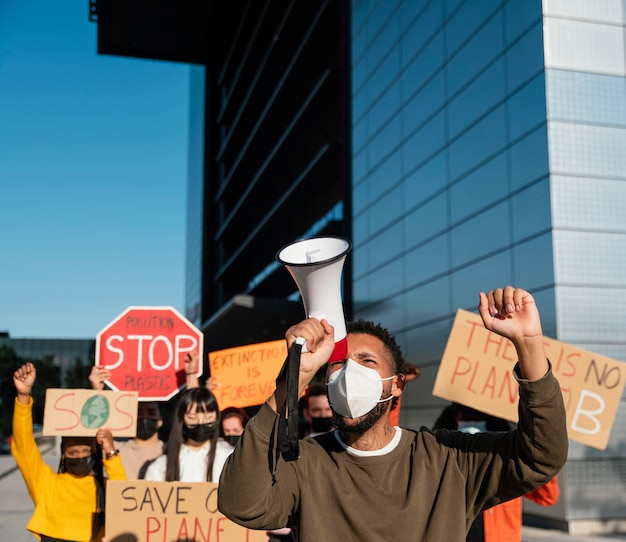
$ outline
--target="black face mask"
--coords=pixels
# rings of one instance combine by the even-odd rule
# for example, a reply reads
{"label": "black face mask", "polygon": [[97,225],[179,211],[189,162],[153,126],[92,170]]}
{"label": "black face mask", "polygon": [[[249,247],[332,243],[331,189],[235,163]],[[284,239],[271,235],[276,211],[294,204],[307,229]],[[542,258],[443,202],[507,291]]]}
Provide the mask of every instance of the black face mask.
{"label": "black face mask", "polygon": [[311,427],[313,432],[317,433],[321,433],[330,431],[334,426],[334,420],[332,416],[330,417],[315,417],[311,418]]}
{"label": "black face mask", "polygon": [[64,458],[64,466],[66,471],[75,476],[79,477],[83,477],[89,475],[92,471],[95,464],[95,459],[92,455],[80,458]]}
{"label": "black face mask", "polygon": [[229,435],[224,437],[224,441],[225,439],[230,445],[235,446],[239,441],[241,437],[241,435]]}
{"label": "black face mask", "polygon": [[212,422],[210,423],[200,424],[189,426],[185,424],[183,428],[183,438],[186,440],[192,440],[196,442],[202,443],[210,440],[213,436],[215,432],[216,426],[216,422]]}
{"label": "black face mask", "polygon": [[147,440],[155,434],[158,430],[158,420],[150,418],[139,418],[137,421],[137,431],[136,435],[138,439],[143,440]]}

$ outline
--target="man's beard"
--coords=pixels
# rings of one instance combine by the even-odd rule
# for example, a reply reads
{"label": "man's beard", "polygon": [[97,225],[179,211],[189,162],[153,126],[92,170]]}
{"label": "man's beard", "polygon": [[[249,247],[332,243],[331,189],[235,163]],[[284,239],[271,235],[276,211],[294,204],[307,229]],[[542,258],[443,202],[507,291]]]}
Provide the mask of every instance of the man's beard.
{"label": "man's beard", "polygon": [[350,418],[339,415],[333,411],[333,415],[335,428],[342,432],[358,435],[361,435],[370,429],[382,418],[386,411],[388,406],[388,402],[380,402],[369,412],[357,418]]}

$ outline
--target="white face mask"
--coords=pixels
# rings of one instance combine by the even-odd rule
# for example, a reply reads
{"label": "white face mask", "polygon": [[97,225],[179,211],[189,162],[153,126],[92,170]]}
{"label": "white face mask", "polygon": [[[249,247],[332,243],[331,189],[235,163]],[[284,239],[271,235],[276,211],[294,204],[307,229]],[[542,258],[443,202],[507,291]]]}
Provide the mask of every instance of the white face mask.
{"label": "white face mask", "polygon": [[394,376],[383,378],[373,369],[365,367],[351,359],[347,359],[345,363],[341,369],[331,374],[328,379],[328,396],[331,407],[339,415],[352,418],[357,418],[368,413],[379,403],[393,399],[393,395],[385,399],[380,399],[383,389],[382,380],[393,380]]}

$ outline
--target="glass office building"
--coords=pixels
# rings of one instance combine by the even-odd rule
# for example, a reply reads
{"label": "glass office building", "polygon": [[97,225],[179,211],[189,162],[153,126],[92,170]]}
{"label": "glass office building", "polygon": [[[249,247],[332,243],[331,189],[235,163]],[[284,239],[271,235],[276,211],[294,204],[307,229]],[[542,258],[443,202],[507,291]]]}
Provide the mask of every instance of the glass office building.
{"label": "glass office building", "polygon": [[[211,349],[278,337],[285,324],[303,314],[298,302],[289,317],[276,316],[287,307],[270,301],[292,299],[295,288],[290,276],[273,261],[278,248],[304,235],[344,235],[354,244],[344,270],[344,301],[347,318],[362,317],[380,321],[397,335],[408,360],[421,367],[422,377],[408,386],[402,401],[401,423],[408,427],[431,426],[445,402],[432,396],[433,383],[457,308],[475,311],[479,291],[511,283],[531,290],[540,307],[545,335],[626,362],[626,83],[625,0],[360,0],[187,3],[165,2],[165,8],[133,1],[91,0],[99,19],[99,52],[178,61],[201,66],[193,68],[187,261],[187,316],[204,330]],[[541,522],[577,532],[626,527],[626,404],[622,398],[608,448],[603,452],[571,442],[569,459],[561,477],[562,497],[555,507],[527,509]]]}
{"label": "glass office building", "polygon": [[[422,367],[422,379],[409,386],[402,403],[402,422],[408,426],[431,425],[442,406],[430,393],[457,307],[475,311],[478,292],[511,283],[532,291],[540,307],[545,335],[626,362],[626,151],[625,6],[624,0],[394,1],[354,1],[351,12],[353,301],[356,316],[383,321],[400,339],[408,359]],[[531,511],[569,526],[572,531],[592,528],[588,520],[626,519],[626,403],[622,400],[607,451],[603,452],[571,442],[569,459],[561,477],[564,490],[559,505],[550,508],[533,507]]]}

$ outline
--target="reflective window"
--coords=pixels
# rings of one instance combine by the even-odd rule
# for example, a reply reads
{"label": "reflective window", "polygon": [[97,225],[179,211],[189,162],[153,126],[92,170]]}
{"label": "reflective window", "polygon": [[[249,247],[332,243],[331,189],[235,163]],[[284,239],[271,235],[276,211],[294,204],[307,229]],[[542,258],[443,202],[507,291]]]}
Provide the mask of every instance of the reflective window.
{"label": "reflective window", "polygon": [[[623,288],[624,280],[624,270],[626,266],[626,233],[612,233],[597,231],[567,231],[559,230],[554,232],[555,263],[556,273],[555,280],[560,283],[573,284],[601,284],[605,287]],[[585,257],[581,258],[582,253]]]}
{"label": "reflective window", "polygon": [[446,26],[446,47],[448,55],[454,55],[456,52],[470,36],[480,28],[491,25],[494,27],[488,32],[494,32],[497,26],[501,35],[502,30],[501,25],[500,14],[487,23],[487,19],[493,16],[494,12],[500,8],[499,4],[495,2],[482,2],[461,2],[459,8],[448,20]]}
{"label": "reflective window", "polygon": [[503,47],[502,24],[499,14],[489,20],[484,26],[459,53],[450,60],[447,68],[448,72],[448,89],[451,96],[457,93],[479,72],[501,54]]}
{"label": "reflective window", "polygon": [[547,175],[549,170],[548,153],[548,146],[547,135],[545,125],[541,127],[515,143],[510,149],[511,171],[512,188],[516,189]]}
{"label": "reflective window", "polygon": [[552,211],[554,227],[559,228],[573,228],[592,229],[600,231],[626,231],[626,214],[624,207],[626,200],[626,181],[614,179],[588,178],[551,175]]}
{"label": "reflective window", "polygon": [[550,119],[586,122],[598,124],[619,124],[626,125],[626,79],[622,77],[558,70],[547,70],[546,75],[547,97],[547,106]]}
{"label": "reflective window", "polygon": [[369,213],[370,217],[370,232],[373,234],[387,227],[392,223],[397,221],[403,210],[403,187],[399,183],[396,187],[374,202]]}
{"label": "reflective window", "polygon": [[504,7],[507,44],[513,43],[534,24],[540,23],[542,15],[542,0],[509,0]]}
{"label": "reflective window", "polygon": [[548,232],[540,236],[533,238],[524,243],[516,244],[513,249],[514,283],[533,293],[546,286],[554,283],[555,279],[553,266],[552,239],[552,233]]}
{"label": "reflective window", "polygon": [[569,124],[557,122],[549,122],[550,157],[551,169],[557,173],[619,177],[624,175],[626,168],[626,128],[619,128],[578,124]]}
{"label": "reflective window", "polygon": [[443,66],[444,60],[442,35],[438,34],[422,52],[409,64],[401,75],[401,82],[403,90],[405,96],[409,96],[419,89]]}
{"label": "reflective window", "polygon": [[[446,274],[449,271],[450,265],[448,257],[449,252],[448,243],[448,234],[444,233],[408,252],[405,257],[405,264],[407,268],[406,281],[408,287],[426,282],[433,277]],[[409,239],[407,244],[411,244]]]}
{"label": "reflective window", "polygon": [[446,141],[445,122],[445,116],[442,112],[436,116],[415,133],[406,140],[403,146],[404,160],[404,164],[407,171],[415,169],[445,146]]}
{"label": "reflective window", "polygon": [[504,151],[450,187],[450,202],[451,220],[453,224],[476,212],[489,206],[495,201],[502,199],[507,195],[509,190],[508,177],[508,166],[506,153]]}
{"label": "reflective window", "polygon": [[[442,10],[438,2],[430,2],[418,18],[408,29],[401,40],[403,65],[413,60],[415,56],[431,39],[436,32],[439,32],[442,24]],[[442,41],[436,50],[443,51],[443,43]],[[412,4],[417,5],[417,2],[403,2],[403,4]],[[441,39],[441,33],[438,38]]]}
{"label": "reflective window", "polygon": [[551,226],[550,186],[548,178],[546,178],[513,195],[512,199],[511,216],[513,227],[513,241],[518,242],[546,231],[550,230]]}
{"label": "reflective window", "polygon": [[543,71],[543,49],[542,26],[540,21],[506,52],[508,85],[509,92],[512,92]]}
{"label": "reflective window", "polygon": [[459,267],[481,257],[486,253],[502,249],[508,246],[510,242],[509,212],[508,201],[490,207],[489,212],[480,214],[455,227],[450,231],[452,267]]}
{"label": "reflective window", "polygon": [[380,162],[392,152],[399,144],[401,140],[402,128],[400,115],[395,115],[390,122],[371,138],[370,149],[370,163],[374,166]]}
{"label": "reflective window", "polygon": [[544,14],[547,16],[552,16],[581,19],[603,22],[622,24],[624,20],[623,6],[621,4],[622,0],[594,0],[590,2],[589,0],[544,0]]}
{"label": "reflective window", "polygon": [[426,240],[447,230],[449,223],[447,217],[447,199],[445,193],[434,198],[408,214],[404,219],[404,235],[406,246],[412,247],[422,243]]}
{"label": "reflective window", "polygon": [[449,104],[449,115],[450,137],[454,137],[478,119],[504,99],[505,91],[505,84],[504,61],[499,59],[476,79],[460,94]]}
{"label": "reflective window", "polygon": [[508,104],[509,126],[509,135],[511,140],[515,140],[530,131],[536,128],[546,121],[545,88],[545,83],[543,74],[539,74],[537,77],[521,88],[510,98]]}
{"label": "reflective window", "polygon": [[378,167],[371,172],[369,180],[369,195],[370,204],[375,203],[381,196],[398,183],[402,176],[402,171],[403,167],[402,160],[402,152],[399,150],[386,158],[384,162],[380,163]]}
{"label": "reflective window", "polygon": [[450,145],[450,173],[453,180],[459,177],[505,147],[507,139],[504,107],[500,106]]}
{"label": "reflective window", "polygon": [[625,57],[623,29],[619,26],[547,17],[544,20],[544,27],[546,46],[546,67],[607,74],[625,75]]}
{"label": "reflective window", "polygon": [[421,166],[408,176],[403,183],[405,189],[404,200],[406,210],[411,210],[442,190],[447,185],[447,173],[446,154],[442,152]]}
{"label": "reflective window", "polygon": [[387,123],[392,117],[400,112],[401,101],[400,86],[397,82],[390,86],[384,94],[378,99],[373,101],[373,106],[368,115],[370,129],[371,133],[375,133],[381,129],[383,125]]}
{"label": "reflective window", "polygon": [[[439,72],[434,78],[403,106],[401,113],[405,128],[404,132],[409,133],[416,129],[428,118],[444,106],[445,92],[443,72]],[[403,95],[408,96],[413,89],[403,88]],[[403,80],[403,85],[407,81]]]}

